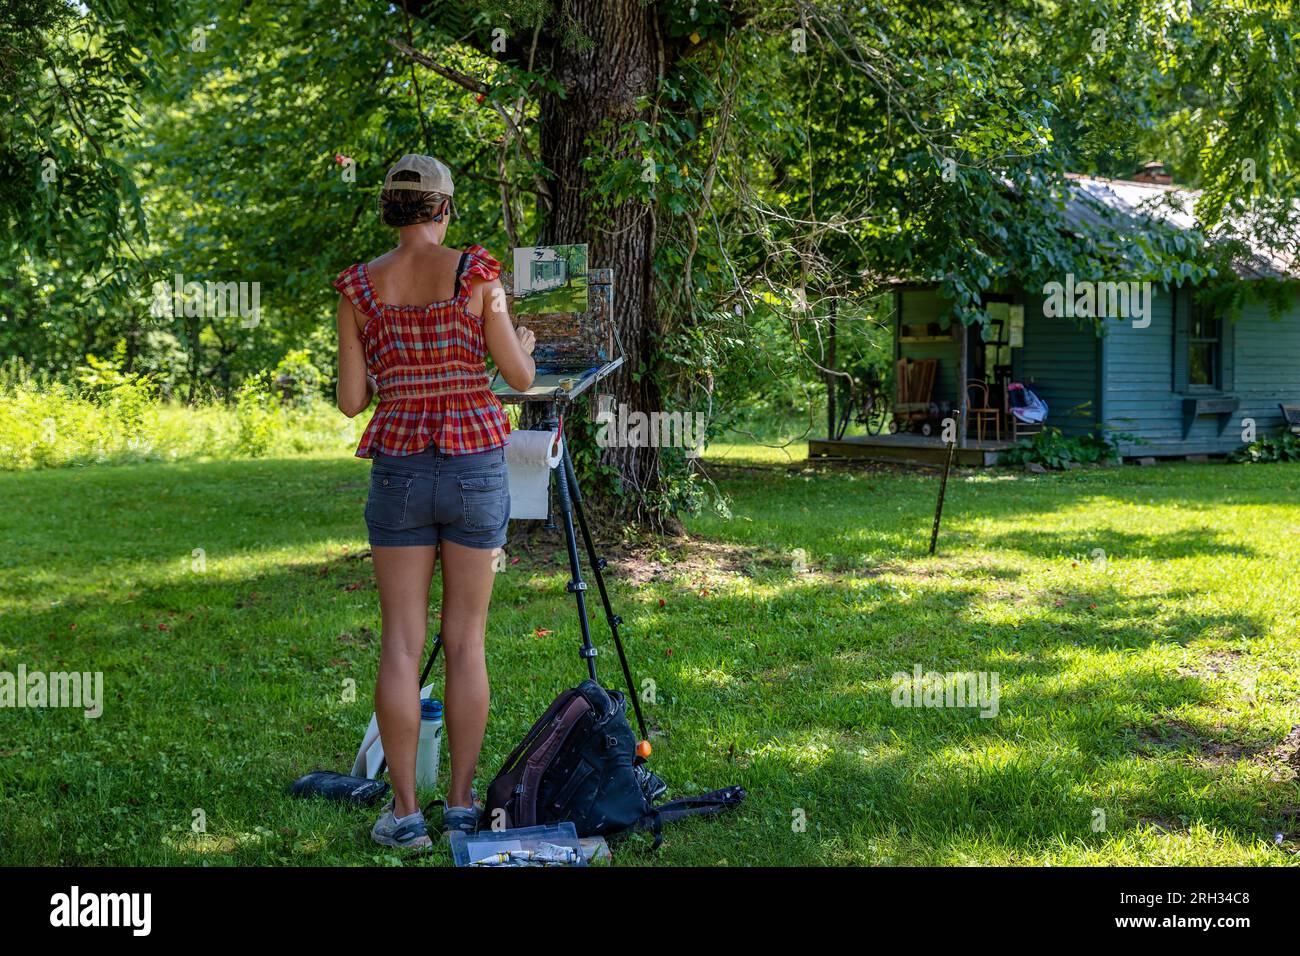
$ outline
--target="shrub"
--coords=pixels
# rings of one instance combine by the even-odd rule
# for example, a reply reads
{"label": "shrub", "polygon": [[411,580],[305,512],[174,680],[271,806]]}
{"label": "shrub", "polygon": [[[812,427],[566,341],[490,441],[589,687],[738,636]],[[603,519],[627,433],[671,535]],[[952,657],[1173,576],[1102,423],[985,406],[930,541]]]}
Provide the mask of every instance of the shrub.
{"label": "shrub", "polygon": [[153,434],[156,428],[157,388],[147,376],[123,372],[109,362],[87,354],[86,364],[76,369],[82,395],[104,412],[95,445],[97,460],[115,456],[125,449],[147,455],[153,444]]}
{"label": "shrub", "polygon": [[1035,463],[1054,470],[1061,470],[1073,464],[1094,464],[1120,460],[1119,446],[1122,441],[1137,441],[1137,437],[1121,433],[1110,433],[1100,427],[1082,436],[1066,436],[1057,428],[1049,426],[1031,437],[1021,440],[1002,453],[1002,463],[1012,465]]}
{"label": "shrub", "polygon": [[110,363],[88,355],[87,364],[77,369],[77,388],[37,376],[19,362],[11,360],[0,375],[0,468],[11,470],[151,457],[157,425],[157,395],[153,383],[143,376],[122,373]]}
{"label": "shrub", "polygon": [[254,457],[265,455],[275,442],[278,425],[277,421],[278,403],[264,383],[256,378],[250,378],[239,388],[236,399],[236,414],[239,430],[239,442],[244,453]]}
{"label": "shrub", "polygon": [[1260,438],[1230,455],[1230,460],[1242,463],[1254,463],[1300,461],[1300,437],[1283,428],[1277,435]]}
{"label": "shrub", "polygon": [[305,405],[318,396],[320,384],[324,377],[320,369],[314,364],[310,350],[301,349],[291,351],[281,360],[272,374],[272,378],[281,396],[282,402]]}

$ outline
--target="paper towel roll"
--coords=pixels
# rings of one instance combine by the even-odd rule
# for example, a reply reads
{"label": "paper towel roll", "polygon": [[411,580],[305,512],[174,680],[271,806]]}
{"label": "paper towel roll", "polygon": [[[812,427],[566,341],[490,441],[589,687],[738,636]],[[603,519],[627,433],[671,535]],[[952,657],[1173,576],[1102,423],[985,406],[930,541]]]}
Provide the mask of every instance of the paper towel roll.
{"label": "paper towel roll", "polygon": [[510,433],[506,451],[508,481],[511,503],[510,519],[541,519],[547,516],[549,473],[561,460],[563,451],[563,440],[553,431],[522,430]]}

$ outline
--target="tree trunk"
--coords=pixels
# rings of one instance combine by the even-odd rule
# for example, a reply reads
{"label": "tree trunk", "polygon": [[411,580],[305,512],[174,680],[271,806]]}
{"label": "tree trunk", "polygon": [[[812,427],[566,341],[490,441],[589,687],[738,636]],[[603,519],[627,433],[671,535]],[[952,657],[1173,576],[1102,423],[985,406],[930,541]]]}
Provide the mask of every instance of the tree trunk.
{"label": "tree trunk", "polygon": [[[553,204],[542,231],[542,244],[590,243],[588,267],[614,269],[614,318],[625,356],[624,366],[602,387],[632,411],[662,411],[660,395],[652,372],[661,331],[653,299],[653,268],[656,226],[653,208],[635,201],[598,209],[590,173],[583,167],[595,151],[610,149],[628,121],[649,119],[649,109],[637,104],[648,100],[658,87],[664,50],[655,7],[640,0],[570,0],[565,8],[591,43],[585,50],[573,50],[557,42],[552,49],[554,73],[568,94],[565,98],[545,93],[540,106],[540,158],[550,172]],[[660,459],[657,447],[604,449],[603,459],[619,471],[629,500],[642,518],[657,518],[644,493],[658,488]]]}
{"label": "tree trunk", "polygon": [[837,397],[839,378],[835,373],[837,369],[837,298],[831,298],[830,307],[827,354],[825,364],[830,371],[826,374],[827,394],[827,436],[829,440],[835,439],[838,419]]}
{"label": "tree trunk", "polygon": [[134,318],[129,318],[125,334],[125,354],[122,372],[129,374],[135,370],[135,363],[139,353],[140,328]]}
{"label": "tree trunk", "polygon": [[202,356],[201,349],[201,321],[198,317],[192,318],[187,316],[185,320],[185,327],[189,335],[190,345],[189,368],[189,380],[186,404],[193,407],[197,401]]}

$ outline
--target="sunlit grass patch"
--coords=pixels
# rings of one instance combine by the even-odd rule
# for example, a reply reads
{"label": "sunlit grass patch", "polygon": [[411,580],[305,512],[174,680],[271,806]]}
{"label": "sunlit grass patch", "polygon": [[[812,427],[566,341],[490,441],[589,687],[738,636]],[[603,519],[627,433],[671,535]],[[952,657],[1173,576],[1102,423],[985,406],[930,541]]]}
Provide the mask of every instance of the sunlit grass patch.
{"label": "sunlit grass patch", "polygon": [[[1300,597],[1280,572],[1300,559],[1300,469],[1195,465],[1027,476],[963,475],[951,485],[937,555],[926,554],[937,483],[934,475],[810,467],[763,448],[737,446],[722,485],[733,512],[689,518],[690,539],[649,545],[611,560],[610,581],[636,679],[654,683],[644,706],[654,742],[652,764],[678,795],[740,783],[751,796],[734,814],[672,826],[658,855],[637,840],[618,851],[617,863],[894,865],[1296,863],[1300,840],[1292,728],[1300,724]],[[158,464],[0,474],[0,534],[0,667],[87,668],[105,673],[105,714],[94,721],[67,710],[0,710],[0,822],[8,863],[445,865],[445,852],[417,864],[377,850],[366,835],[374,814],[285,796],[289,781],[314,767],[348,768],[370,712],[379,637],[377,602],[364,540],[365,464],[337,455]],[[580,638],[560,539],[537,540],[498,576],[487,644],[494,695],[479,786],[558,691],[581,679]],[[997,716],[969,707],[895,706],[894,674],[922,672],[998,675]],[[601,678],[614,687],[622,680],[599,610],[592,614]]]}

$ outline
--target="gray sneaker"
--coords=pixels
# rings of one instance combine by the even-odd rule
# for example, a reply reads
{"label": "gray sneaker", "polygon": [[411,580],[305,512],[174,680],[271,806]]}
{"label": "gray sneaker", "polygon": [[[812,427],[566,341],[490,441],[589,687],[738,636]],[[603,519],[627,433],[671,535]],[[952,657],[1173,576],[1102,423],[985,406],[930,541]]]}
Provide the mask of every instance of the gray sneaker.
{"label": "gray sneaker", "polygon": [[478,802],[476,792],[471,790],[471,807],[450,807],[444,800],[442,828],[444,834],[449,834],[457,831],[471,834],[477,831],[482,811],[482,805]]}
{"label": "gray sneaker", "polygon": [[426,850],[432,848],[433,844],[428,832],[422,813],[418,811],[413,818],[407,818],[399,822],[394,815],[394,803],[390,801],[371,831],[372,839],[380,845],[397,848]]}

